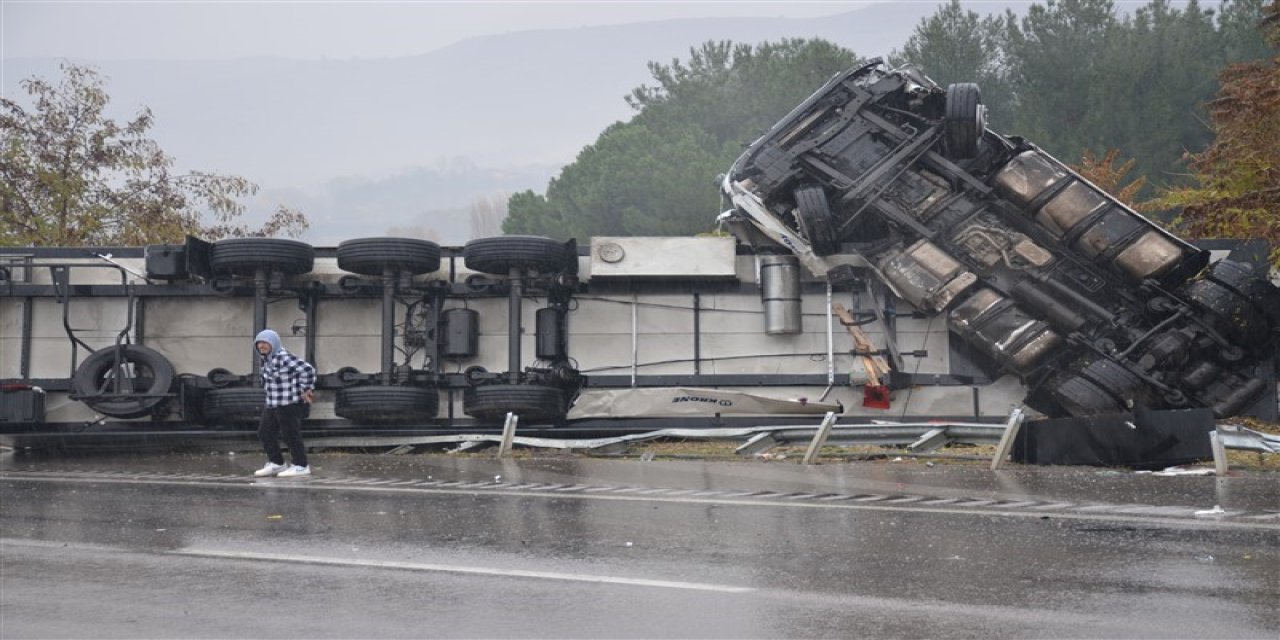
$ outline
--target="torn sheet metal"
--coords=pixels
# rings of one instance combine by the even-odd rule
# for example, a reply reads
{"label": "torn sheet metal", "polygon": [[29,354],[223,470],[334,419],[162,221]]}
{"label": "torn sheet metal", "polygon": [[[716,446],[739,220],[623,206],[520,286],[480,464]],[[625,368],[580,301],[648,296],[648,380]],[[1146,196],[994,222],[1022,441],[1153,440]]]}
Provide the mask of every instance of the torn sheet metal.
{"label": "torn sheet metal", "polygon": [[1251,430],[1239,425],[1224,423],[1217,425],[1217,432],[1225,447],[1231,449],[1256,451],[1263,453],[1280,453],[1280,435],[1269,434]]}
{"label": "torn sheet metal", "polygon": [[716,389],[676,387],[588,390],[581,393],[568,414],[568,419],[633,417],[708,416],[720,414],[821,415],[829,412],[843,413],[843,407],[839,403],[819,402],[803,398],[780,398],[745,392]]}

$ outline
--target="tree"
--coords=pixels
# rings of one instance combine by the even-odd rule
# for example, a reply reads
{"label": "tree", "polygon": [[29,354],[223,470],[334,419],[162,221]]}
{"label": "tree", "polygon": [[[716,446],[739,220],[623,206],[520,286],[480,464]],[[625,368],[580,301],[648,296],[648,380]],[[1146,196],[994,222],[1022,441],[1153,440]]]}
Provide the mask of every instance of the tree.
{"label": "tree", "polygon": [[507,192],[501,191],[495,193],[478,196],[472,200],[468,210],[469,230],[469,239],[475,239],[501,235],[502,223],[507,214],[508,203],[511,195]]}
{"label": "tree", "polygon": [[1226,63],[1211,12],[1204,10],[1193,0],[1181,10],[1173,8],[1168,0],[1154,0],[1116,23],[1102,50],[1097,53],[1097,76],[1086,90],[1093,104],[1106,107],[1094,109],[1083,125],[1093,136],[1079,140],[1095,151],[1117,147],[1136,160],[1135,171],[1140,175],[1159,176],[1181,170],[1181,154],[1188,149],[1204,149],[1211,137],[1203,125],[1205,118],[1202,104],[1212,96],[1216,86],[1215,75]]}
{"label": "tree", "polygon": [[1099,52],[1106,50],[1108,39],[1113,34],[1116,22],[1112,0],[1048,0],[1047,5],[1033,4],[1021,20],[1008,19],[1005,44],[1010,66],[1010,79],[1018,96],[1018,107],[1012,120],[1012,129],[1033,140],[1054,154],[1072,157],[1094,144],[1095,137],[1089,128],[1092,116],[1102,108],[1090,90],[1099,77]]}
{"label": "tree", "polygon": [[174,160],[146,135],[153,123],[153,114],[145,107],[124,125],[104,116],[109,100],[99,73],[91,67],[64,63],[62,81],[56,85],[36,76],[20,82],[34,105],[27,111],[17,101],[0,97],[0,231],[0,245],[133,245],[180,242],[187,233],[210,239],[237,236],[298,235],[309,226],[303,214],[283,206],[259,229],[251,229],[237,220],[246,209],[238,200],[256,193],[259,187],[244,178],[199,171],[176,172]]}
{"label": "tree", "polygon": [[1271,49],[1264,32],[1259,26],[1265,15],[1264,5],[1270,2],[1274,4],[1274,0],[1224,0],[1219,7],[1217,13],[1217,27],[1223,52],[1223,60],[1230,63],[1263,59],[1270,56]]}
{"label": "tree", "polygon": [[720,207],[715,178],[751,142],[833,74],[854,64],[853,53],[824,41],[788,40],[754,46],[712,41],[690,51],[688,62],[650,63],[648,67],[656,83],[635,88],[626,100],[637,113],[631,120],[612,124],[548,185],[545,196],[530,191],[514,194],[508,204],[508,216],[502,225],[505,232],[583,238],[595,235],[683,235],[709,230]]}
{"label": "tree", "polygon": [[1179,231],[1192,238],[1264,238],[1275,248],[1271,254],[1271,265],[1280,268],[1280,6],[1273,2],[1264,9],[1262,28],[1272,49],[1267,59],[1232,65],[1221,73],[1221,90],[1208,106],[1211,127],[1215,135],[1212,144],[1202,152],[1188,154],[1189,166],[1193,170],[1194,186],[1166,190],[1158,201],[1161,206],[1183,208],[1174,223]]}
{"label": "tree", "polygon": [[902,48],[891,53],[889,59],[894,66],[913,64],[942,86],[960,82],[977,82],[982,89],[984,102],[988,107],[988,119],[999,128],[1013,108],[1013,95],[1007,77],[1008,69],[1003,59],[1005,23],[1006,18],[999,16],[980,17],[976,12],[963,10],[960,0],[952,0],[931,16],[923,18]]}
{"label": "tree", "polygon": [[717,209],[718,193],[711,176],[727,167],[709,134],[692,125],[656,132],[643,125],[633,122],[614,124],[580,152],[575,161],[549,182],[546,197],[529,192],[514,195],[508,203],[509,214],[503,228],[510,233],[534,233],[562,238],[601,235],[678,235],[707,230],[711,225]]}
{"label": "tree", "polygon": [[1124,204],[1137,210],[1142,206],[1137,200],[1139,192],[1146,184],[1146,178],[1141,176],[1130,180],[1129,176],[1137,160],[1131,158],[1118,165],[1119,151],[1114,149],[1108,150],[1101,158],[1086,148],[1080,163],[1071,167],[1087,180],[1108,193]]}
{"label": "tree", "polygon": [[688,62],[673,60],[669,66],[652,61],[647,66],[657,85],[642,85],[627,96],[627,103],[638,112],[634,120],[656,131],[693,123],[712,136],[718,144],[733,144],[731,152],[739,151],[771,126],[834,74],[853,65],[857,58],[852,52],[824,40],[784,39],[755,45],[710,41],[691,49]]}

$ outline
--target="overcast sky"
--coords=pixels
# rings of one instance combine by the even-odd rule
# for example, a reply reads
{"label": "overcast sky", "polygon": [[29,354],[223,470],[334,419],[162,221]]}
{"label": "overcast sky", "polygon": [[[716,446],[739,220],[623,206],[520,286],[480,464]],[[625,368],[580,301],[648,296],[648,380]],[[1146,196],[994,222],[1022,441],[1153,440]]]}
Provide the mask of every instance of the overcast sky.
{"label": "overcast sky", "polygon": [[[0,58],[61,57],[103,60],[134,59],[210,59],[268,55],[295,58],[377,58],[425,53],[469,37],[533,29],[559,28],[698,17],[810,17],[838,14],[872,2],[868,0],[730,1],[628,1],[564,0],[446,1],[436,0],[369,1],[238,1],[0,0]],[[944,0],[895,0],[938,3]]]}

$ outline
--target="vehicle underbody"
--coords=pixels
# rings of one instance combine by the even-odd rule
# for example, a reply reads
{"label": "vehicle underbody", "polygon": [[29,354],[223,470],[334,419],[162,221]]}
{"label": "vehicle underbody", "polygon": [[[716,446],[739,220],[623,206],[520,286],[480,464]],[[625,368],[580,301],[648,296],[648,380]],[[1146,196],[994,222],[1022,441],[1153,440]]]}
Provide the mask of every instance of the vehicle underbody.
{"label": "vehicle underbody", "polygon": [[1139,215],[1030,142],[987,130],[979,88],[969,82],[942,88],[912,68],[891,70],[876,60],[835,76],[749,147],[724,177],[721,189],[734,206],[720,217],[741,241],[758,249],[794,253],[809,270],[839,286],[868,271],[923,314],[945,314],[950,331],[968,343],[992,370],[1019,375],[1028,389],[1026,405],[1049,416],[1083,416],[1128,411],[1138,406],[1161,409],[1208,407],[1220,418],[1240,413],[1263,394],[1267,384],[1258,371],[1272,365],[1280,314],[1280,291],[1248,264],[1223,260],[1210,265],[1210,255]]}

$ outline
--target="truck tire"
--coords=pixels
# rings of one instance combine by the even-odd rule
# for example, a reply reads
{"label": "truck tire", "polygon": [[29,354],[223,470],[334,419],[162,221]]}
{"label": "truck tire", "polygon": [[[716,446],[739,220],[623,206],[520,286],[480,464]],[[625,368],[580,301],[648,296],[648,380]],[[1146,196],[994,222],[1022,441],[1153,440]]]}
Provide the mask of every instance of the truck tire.
{"label": "truck tire", "polygon": [[[1182,292],[1190,302],[1212,316],[1214,327],[1235,344],[1257,347],[1267,342],[1271,334],[1273,325],[1280,316],[1280,302],[1275,287],[1255,275],[1247,265],[1232,261],[1223,260],[1213,265],[1205,276],[1187,283]],[[1254,352],[1260,356],[1265,350],[1258,349]]]}
{"label": "truck tire", "polygon": [[483,273],[495,275],[507,275],[512,268],[527,269],[543,273],[559,271],[567,267],[569,258],[564,244],[549,238],[534,236],[499,236],[472,240],[466,243],[463,252],[467,268]]}
{"label": "truck tire", "polygon": [[821,186],[809,185],[795,189],[794,193],[797,223],[801,231],[809,241],[813,252],[821,257],[837,253],[840,249],[832,224],[832,215],[826,195]]}
{"label": "truck tire", "polygon": [[245,426],[258,424],[265,406],[265,391],[260,387],[233,387],[209,390],[205,393],[202,403],[202,413],[205,425],[210,427],[226,425]]}
{"label": "truck tire", "polygon": [[1050,397],[1070,416],[1084,416],[1127,412],[1132,410],[1134,403],[1145,403],[1148,393],[1143,382],[1123,367],[1109,360],[1095,360],[1063,379],[1049,390]]}
{"label": "truck tire", "polygon": [[335,412],[338,416],[358,423],[377,424],[411,424],[434,418],[438,411],[439,396],[436,389],[429,387],[367,385],[340,388],[335,395]]}
{"label": "truck tire", "polygon": [[337,248],[337,262],[340,269],[353,273],[369,276],[381,276],[386,269],[397,272],[405,272],[417,275],[433,272],[439,269],[441,261],[441,251],[438,245],[430,241],[408,238],[376,237],[349,240],[341,242]]}
{"label": "truck tire", "polygon": [[948,86],[947,90],[943,123],[944,135],[948,156],[959,159],[968,159],[977,155],[981,138],[985,130],[985,108],[982,104],[980,88],[976,83],[956,83]]}
{"label": "truck tire", "polygon": [[284,239],[268,238],[239,238],[216,241],[210,252],[210,266],[215,273],[233,275],[252,276],[259,268],[269,272],[280,272],[286,275],[301,275],[311,271],[314,264],[314,250],[312,246],[302,242]]}
{"label": "truck tire", "polygon": [[469,388],[464,392],[463,405],[464,413],[481,420],[490,421],[503,420],[508,412],[518,415],[522,424],[541,422],[549,422],[561,419],[564,415],[564,396],[560,389],[554,387],[537,385],[523,385],[495,384]]}
{"label": "truck tire", "polygon": [[[151,349],[135,345],[123,345],[118,347],[100,349],[89,356],[79,365],[73,375],[73,385],[79,400],[98,413],[117,418],[136,418],[149,415],[169,398],[160,396],[169,392],[175,376],[173,365],[161,354]],[[155,397],[144,397],[121,399],[103,399],[94,397],[114,393],[116,355],[119,351],[122,378],[120,388],[122,393],[136,393]]]}

